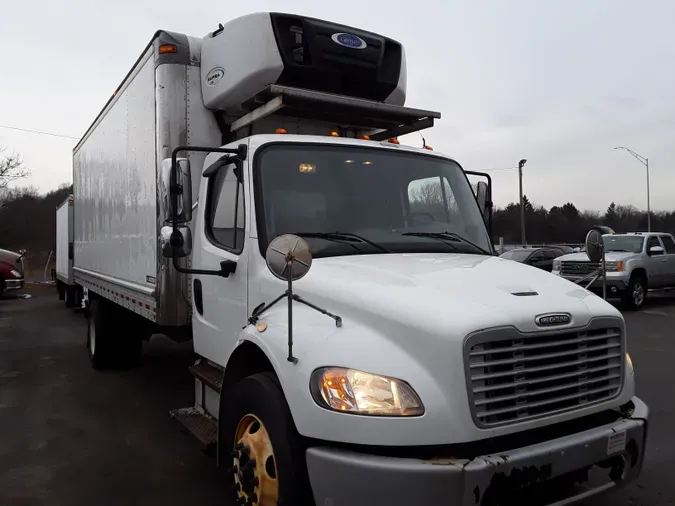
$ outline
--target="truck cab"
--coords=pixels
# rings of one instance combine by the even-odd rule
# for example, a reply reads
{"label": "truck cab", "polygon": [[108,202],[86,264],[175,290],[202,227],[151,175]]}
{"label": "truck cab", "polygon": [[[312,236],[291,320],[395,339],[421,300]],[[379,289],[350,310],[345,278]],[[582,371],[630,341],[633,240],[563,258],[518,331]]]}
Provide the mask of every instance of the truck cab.
{"label": "truck cab", "polygon": [[[584,492],[566,491],[566,505],[633,480],[641,470],[649,409],[635,396],[634,373],[626,348],[626,327],[620,312],[600,298],[550,273],[496,257],[490,239],[490,178],[473,193],[466,172],[454,157],[423,147],[403,146],[397,137],[431,127],[441,113],[406,107],[406,55],[400,42],[365,30],[290,14],[259,13],[232,20],[201,39],[159,31],[107,107],[125,106],[117,116],[103,112],[75,152],[75,279],[84,286],[89,312],[88,349],[97,370],[126,357],[140,357],[140,335],[160,333],[193,340],[197,360],[190,370],[195,382],[195,404],[170,413],[214,457],[223,471],[231,504],[505,504],[554,482],[583,483],[592,467],[607,469],[605,480]],[[103,149],[126,149],[127,162],[110,169]],[[108,128],[112,137],[123,131],[137,133],[114,144],[96,130]],[[116,210],[109,219],[92,220],[96,210]],[[154,138],[157,152],[148,149]]]}

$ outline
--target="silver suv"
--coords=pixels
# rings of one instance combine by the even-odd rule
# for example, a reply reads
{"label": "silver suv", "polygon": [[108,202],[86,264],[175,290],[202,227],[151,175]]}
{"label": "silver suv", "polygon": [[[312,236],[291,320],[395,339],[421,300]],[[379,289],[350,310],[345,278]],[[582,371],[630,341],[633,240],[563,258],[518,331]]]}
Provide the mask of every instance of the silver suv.
{"label": "silver suv", "polygon": [[[675,240],[671,234],[655,232],[645,233],[636,232],[630,233],[604,235],[607,288],[608,297],[620,297],[628,309],[639,309],[644,303],[648,290],[668,288],[675,287]],[[561,256],[554,260],[552,273],[575,282],[586,276],[598,268],[598,264],[591,263],[585,251]],[[597,293],[602,291],[602,282],[599,278],[588,289]]]}

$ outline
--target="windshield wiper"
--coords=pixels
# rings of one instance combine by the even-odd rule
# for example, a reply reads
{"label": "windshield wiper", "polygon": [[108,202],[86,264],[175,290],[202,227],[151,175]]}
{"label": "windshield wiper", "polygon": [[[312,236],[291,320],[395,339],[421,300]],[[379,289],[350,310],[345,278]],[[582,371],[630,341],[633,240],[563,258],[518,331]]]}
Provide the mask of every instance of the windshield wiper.
{"label": "windshield wiper", "polygon": [[315,238],[320,238],[328,240],[332,240],[338,242],[356,242],[368,244],[384,253],[391,253],[390,251],[381,245],[373,241],[356,234],[348,232],[332,232],[328,233],[320,232],[296,232],[293,234],[300,237]]}
{"label": "windshield wiper", "polygon": [[408,232],[400,234],[406,236],[427,237],[442,240],[453,240],[467,244],[473,247],[482,253],[487,255],[491,255],[493,254],[481,247],[458,234],[448,231],[443,232]]}

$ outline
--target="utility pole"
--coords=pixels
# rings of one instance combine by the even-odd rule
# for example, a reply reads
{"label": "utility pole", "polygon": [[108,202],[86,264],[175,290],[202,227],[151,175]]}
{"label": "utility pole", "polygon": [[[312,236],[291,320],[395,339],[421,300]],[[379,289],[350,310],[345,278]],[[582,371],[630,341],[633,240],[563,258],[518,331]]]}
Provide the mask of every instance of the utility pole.
{"label": "utility pole", "polygon": [[527,161],[526,159],[521,159],[518,164],[519,174],[519,191],[520,213],[521,242],[521,246],[525,246],[526,242],[525,223],[525,212],[523,198],[523,186],[522,182],[523,178],[523,173],[522,171],[523,167]]}
{"label": "utility pole", "polygon": [[651,216],[650,193],[650,186],[649,163],[648,158],[644,157],[640,155],[628,148],[622,146],[613,148],[616,150],[624,150],[628,152],[635,158],[643,164],[646,168],[646,174],[647,196],[647,222],[648,232],[651,232]]}

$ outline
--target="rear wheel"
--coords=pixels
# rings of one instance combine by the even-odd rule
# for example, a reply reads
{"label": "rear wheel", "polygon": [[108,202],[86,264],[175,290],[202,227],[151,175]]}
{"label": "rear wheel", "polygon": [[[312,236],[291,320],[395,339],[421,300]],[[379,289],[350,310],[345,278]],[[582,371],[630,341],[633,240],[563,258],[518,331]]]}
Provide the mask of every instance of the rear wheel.
{"label": "rear wheel", "polygon": [[277,378],[271,373],[260,373],[247,377],[236,384],[227,392],[222,393],[219,439],[219,449],[230,491],[229,504],[254,504],[262,506],[275,506],[279,504],[313,504],[307,476],[303,442],[296,429],[289,409]]}
{"label": "rear wheel", "polygon": [[74,286],[66,286],[65,289],[65,305],[68,307],[74,307],[76,303],[76,287]]}
{"label": "rear wheel", "polygon": [[125,328],[124,310],[103,299],[95,299],[90,302],[88,310],[88,329],[87,346],[91,363],[94,368],[98,370],[135,366],[140,363],[142,352],[142,341],[137,335],[133,328]]}
{"label": "rear wheel", "polygon": [[60,301],[66,300],[66,288],[64,283],[60,281],[57,281],[57,291],[58,297]]}
{"label": "rear wheel", "polygon": [[639,310],[644,304],[647,294],[647,278],[642,274],[634,274],[631,278],[628,287],[623,295],[623,303],[626,308],[632,310]]}

